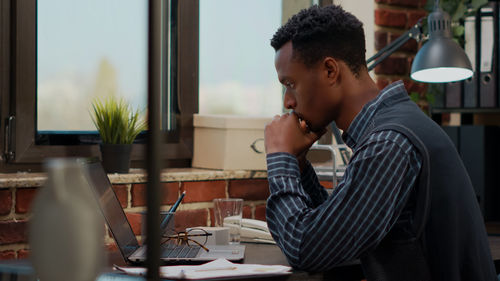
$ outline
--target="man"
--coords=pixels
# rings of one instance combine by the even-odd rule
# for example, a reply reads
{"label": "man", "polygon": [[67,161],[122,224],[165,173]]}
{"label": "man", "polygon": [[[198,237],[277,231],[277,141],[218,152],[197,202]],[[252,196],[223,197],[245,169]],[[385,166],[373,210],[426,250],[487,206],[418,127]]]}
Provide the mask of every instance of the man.
{"label": "man", "polygon": [[[276,117],[266,126],[265,135],[269,182],[271,194],[267,204],[267,220],[271,233],[293,267],[310,271],[325,271],[343,262],[360,258],[367,280],[496,280],[495,273],[484,225],[470,180],[453,145],[445,133],[410,100],[402,82],[393,83],[380,91],[368,74],[365,59],[365,43],[362,23],[338,6],[319,7],[313,6],[292,17],[272,38],[271,44],[276,51],[275,64],[279,80],[285,87],[284,106],[293,112]],[[309,148],[321,136],[332,120],[344,131],[343,140],[353,151],[353,155],[341,181],[330,196],[319,183],[316,174],[305,156]]]}

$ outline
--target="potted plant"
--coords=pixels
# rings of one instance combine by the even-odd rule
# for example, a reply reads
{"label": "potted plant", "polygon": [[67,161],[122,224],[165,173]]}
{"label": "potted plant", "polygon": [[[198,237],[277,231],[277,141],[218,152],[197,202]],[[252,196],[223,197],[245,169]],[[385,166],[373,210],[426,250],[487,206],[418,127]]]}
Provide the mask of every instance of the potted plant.
{"label": "potted plant", "polygon": [[100,135],[102,141],[100,148],[103,166],[107,173],[128,173],[130,166],[130,159],[132,144],[139,133],[146,128],[146,122],[139,116],[139,110],[134,111],[131,107],[125,100],[116,98],[112,96],[104,100],[95,99],[92,104],[93,111],[91,113],[92,119]]}

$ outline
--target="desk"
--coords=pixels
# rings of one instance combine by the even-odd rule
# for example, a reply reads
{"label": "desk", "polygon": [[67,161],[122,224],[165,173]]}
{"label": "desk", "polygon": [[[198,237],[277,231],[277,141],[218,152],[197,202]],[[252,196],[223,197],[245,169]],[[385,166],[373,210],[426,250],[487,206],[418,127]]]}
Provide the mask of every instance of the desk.
{"label": "desk", "polygon": [[[330,280],[334,281],[353,280],[362,280],[364,277],[359,261],[353,261],[353,262],[342,264],[332,271],[321,273],[309,273],[301,271],[294,271],[292,275],[284,276],[275,276],[267,278],[240,278],[236,280],[244,281],[250,280],[269,281],[288,281],[309,280],[313,281],[318,280]],[[242,243],[246,246],[244,263],[253,264],[280,265],[284,265],[289,266],[285,256],[276,245],[248,243]],[[109,255],[110,264],[126,265],[120,254],[118,252],[114,252]]]}
{"label": "desk", "polygon": [[[352,261],[354,262],[345,263],[328,272],[320,273],[309,273],[301,271],[295,271],[292,275],[279,278],[274,277],[273,280],[285,280],[289,281],[304,280],[330,280],[334,281],[349,280],[362,280],[364,277],[359,261]],[[246,249],[244,263],[255,264],[270,264],[289,265],[286,258],[278,247],[274,245],[262,244],[256,244],[246,243]],[[262,281],[266,279],[258,279]],[[499,243],[499,249],[500,247],[500,241]]]}
{"label": "desk", "polygon": [[[286,276],[252,279],[236,279],[239,280],[279,281],[318,280],[331,280],[335,281],[348,280],[360,280],[364,278],[361,266],[358,261],[354,261],[340,265],[331,271],[319,273],[310,273],[299,271],[295,271],[290,275]],[[264,244],[256,244],[246,243],[245,263],[272,264],[288,265],[287,261],[285,257],[277,246]],[[28,260],[12,260],[0,262],[0,281],[7,280],[35,280],[27,276],[16,279],[10,279],[15,272],[19,275],[28,275],[34,273],[31,267]],[[489,239],[491,249],[497,272],[500,273],[500,236],[490,236]],[[116,262],[117,255],[115,253],[110,255],[112,262]],[[123,280],[140,280],[140,278],[123,278]],[[103,280],[122,280],[115,277],[115,279],[100,279]]]}

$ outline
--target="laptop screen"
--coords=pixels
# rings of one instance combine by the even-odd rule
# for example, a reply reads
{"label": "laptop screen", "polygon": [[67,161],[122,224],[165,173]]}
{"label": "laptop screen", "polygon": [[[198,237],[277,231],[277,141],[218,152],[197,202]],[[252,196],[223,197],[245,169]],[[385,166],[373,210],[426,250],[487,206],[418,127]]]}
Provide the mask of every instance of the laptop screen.
{"label": "laptop screen", "polygon": [[98,160],[92,160],[84,164],[88,167],[89,174],[88,177],[89,184],[99,199],[99,205],[109,228],[120,250],[125,258],[129,257],[139,246],[138,242],[127,219],[118,199],[115,194],[111,184],[101,164]]}

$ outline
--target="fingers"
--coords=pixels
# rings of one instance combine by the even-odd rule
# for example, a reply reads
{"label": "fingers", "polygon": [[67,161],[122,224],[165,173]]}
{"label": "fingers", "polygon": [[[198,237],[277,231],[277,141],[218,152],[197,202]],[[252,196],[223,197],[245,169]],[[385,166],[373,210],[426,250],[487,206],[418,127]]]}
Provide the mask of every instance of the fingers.
{"label": "fingers", "polygon": [[321,131],[310,131],[306,133],[306,136],[313,142],[314,142],[321,138],[327,131],[327,129],[323,127]]}
{"label": "fingers", "polygon": [[275,115],[272,121],[273,122],[288,122],[297,124],[300,126],[298,126],[302,132],[302,133],[306,134],[310,132],[310,129],[308,123],[303,119],[296,113],[296,112],[292,111],[291,112],[285,113],[282,115]]}
{"label": "fingers", "polygon": [[299,125],[300,123],[300,127],[304,132],[308,132],[309,130],[307,123],[303,120],[298,121],[300,122]]}

